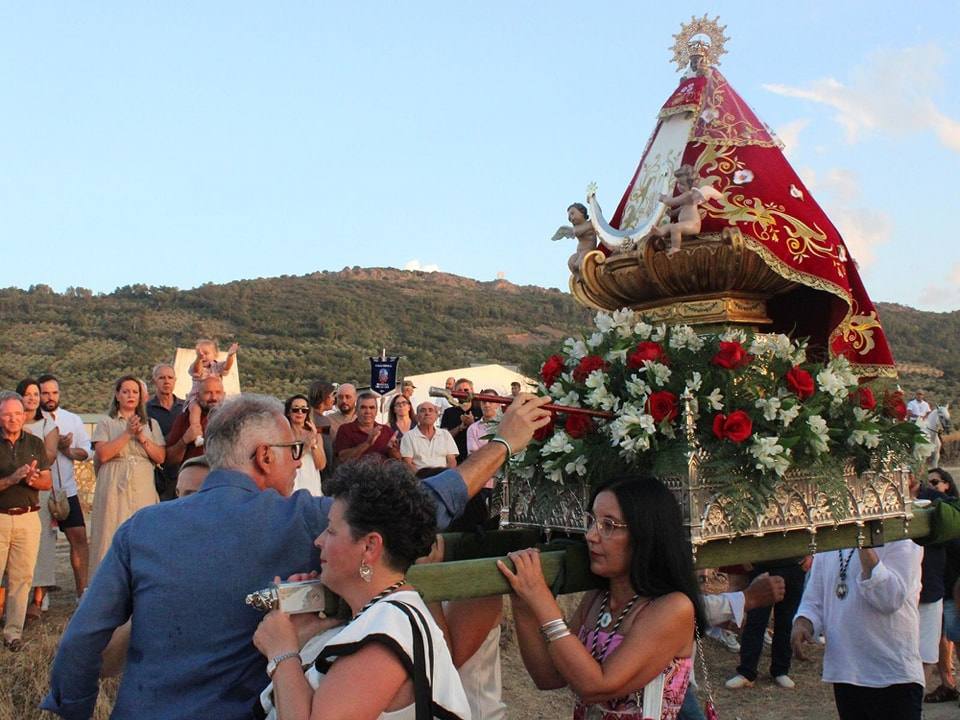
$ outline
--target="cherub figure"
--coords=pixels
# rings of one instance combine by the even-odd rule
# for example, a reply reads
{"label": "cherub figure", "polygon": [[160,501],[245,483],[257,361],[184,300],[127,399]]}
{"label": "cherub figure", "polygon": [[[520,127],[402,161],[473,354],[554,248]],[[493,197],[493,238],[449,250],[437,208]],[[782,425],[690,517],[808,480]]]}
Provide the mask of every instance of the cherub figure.
{"label": "cherub figure", "polygon": [[659,226],[653,230],[653,234],[661,238],[670,237],[671,242],[666,254],[670,256],[680,251],[683,235],[695,235],[701,231],[701,218],[698,207],[701,203],[721,197],[721,193],[709,185],[698,187],[694,185],[696,175],[692,165],[683,165],[674,172],[680,194],[673,197],[661,193],[659,200],[670,208],[669,215],[672,221]]}
{"label": "cherub figure", "polygon": [[580,266],[583,259],[586,254],[597,248],[597,234],[592,224],[589,220],[587,207],[581,203],[574,203],[568,207],[568,219],[571,224],[559,227],[551,239],[556,241],[562,238],[571,238],[576,237],[578,241],[576,252],[568,260],[568,268],[575,277],[580,277]]}

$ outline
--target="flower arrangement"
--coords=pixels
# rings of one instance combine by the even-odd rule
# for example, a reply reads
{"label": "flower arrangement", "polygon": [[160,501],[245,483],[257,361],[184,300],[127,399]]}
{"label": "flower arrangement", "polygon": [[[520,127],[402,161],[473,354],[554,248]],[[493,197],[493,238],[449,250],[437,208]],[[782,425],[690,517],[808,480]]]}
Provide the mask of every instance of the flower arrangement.
{"label": "flower arrangement", "polygon": [[579,339],[567,338],[560,353],[550,356],[541,368],[541,393],[549,393],[556,404],[607,412],[604,418],[558,413],[513,463],[514,470],[532,481],[592,484],[618,473],[641,472],[661,477],[684,475],[695,452],[717,488],[740,508],[743,523],[766,505],[778,481],[795,467],[816,478],[836,511],[843,494],[843,469],[851,462],[858,473],[887,461],[901,463],[929,452],[922,433],[915,424],[906,422],[902,396],[888,395],[879,403],[870,385],[862,384],[843,357],[815,363],[807,358],[807,344],[782,335],[753,333],[740,328],[727,328],[715,334],[699,334],[687,325],[650,325],[632,310],[597,313],[594,333]]}

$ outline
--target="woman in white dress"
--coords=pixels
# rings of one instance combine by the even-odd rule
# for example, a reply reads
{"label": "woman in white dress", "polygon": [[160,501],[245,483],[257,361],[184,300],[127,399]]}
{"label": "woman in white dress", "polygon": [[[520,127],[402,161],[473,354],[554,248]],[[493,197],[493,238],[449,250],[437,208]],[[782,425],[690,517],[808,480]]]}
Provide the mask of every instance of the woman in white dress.
{"label": "woman in white dress", "polygon": [[91,578],[109,548],[116,529],[140,508],[157,503],[159,499],[154,484],[154,466],[163,463],[165,456],[164,439],[158,424],[146,415],[145,406],[146,398],[142,382],[133,376],[123,376],[116,381],[114,395],[108,413],[109,417],[96,426],[92,439],[97,469],[97,479],[94,497],[90,549],[90,574]]}
{"label": "woman in white dress", "polygon": [[321,481],[321,471],[326,467],[327,461],[321,436],[317,431],[310,419],[310,406],[306,395],[298,394],[287,399],[285,406],[285,414],[297,439],[304,442],[304,449],[301,466],[297,471],[294,483],[294,491],[305,489],[315,496],[322,496]]}
{"label": "woman in white dress", "polygon": [[264,618],[254,636],[254,643],[267,659],[272,682],[261,696],[262,715],[280,720],[376,720],[411,720],[424,717],[470,718],[469,705],[442,634],[416,590],[405,581],[405,573],[415,559],[428,553],[436,535],[435,501],[401,462],[358,461],[340,465],[329,491],[334,498],[327,528],[315,543],[320,549],[321,579],[349,605],[353,618],[339,630],[331,630],[303,646],[300,640],[309,624],[319,624],[315,614],[292,616],[274,610]]}
{"label": "woman in white dress", "polygon": [[[39,496],[41,531],[39,551],[33,579],[33,601],[27,608],[27,618],[39,618],[47,589],[56,585],[55,571],[57,530],[52,520],[48,507],[49,491],[40,491]],[[59,431],[55,423],[50,419],[44,417],[40,409],[40,388],[36,380],[29,378],[18,383],[16,390],[23,398],[26,419],[24,430],[43,440],[51,463],[55,462],[58,449]],[[53,487],[59,487],[59,479],[54,468]]]}

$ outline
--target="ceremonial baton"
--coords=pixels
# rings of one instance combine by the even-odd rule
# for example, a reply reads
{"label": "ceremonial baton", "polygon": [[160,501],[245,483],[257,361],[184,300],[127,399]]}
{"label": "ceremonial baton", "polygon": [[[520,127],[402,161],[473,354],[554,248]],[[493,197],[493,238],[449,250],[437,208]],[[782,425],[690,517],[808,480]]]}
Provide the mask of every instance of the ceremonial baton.
{"label": "ceremonial baton", "polygon": [[[508,405],[512,403],[514,398],[487,394],[475,394],[471,391],[448,390],[444,387],[430,387],[429,392],[430,397],[443,397],[453,404],[459,404],[453,402],[454,400],[471,402],[475,400],[482,402],[490,402],[502,405]],[[596,410],[550,403],[541,407],[552,413],[561,413],[606,419],[613,419],[615,414],[608,411]]]}

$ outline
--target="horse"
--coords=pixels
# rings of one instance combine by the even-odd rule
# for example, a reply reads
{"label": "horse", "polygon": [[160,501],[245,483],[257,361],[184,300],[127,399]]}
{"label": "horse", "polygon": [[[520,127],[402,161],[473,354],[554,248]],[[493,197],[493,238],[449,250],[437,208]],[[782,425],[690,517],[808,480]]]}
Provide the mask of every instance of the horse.
{"label": "horse", "polygon": [[951,432],[952,424],[948,405],[941,405],[932,410],[924,419],[918,419],[918,423],[925,434],[928,442],[934,447],[933,451],[928,458],[928,465],[932,468],[939,467],[940,456],[942,445],[940,434]]}

